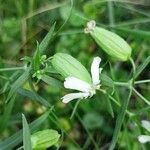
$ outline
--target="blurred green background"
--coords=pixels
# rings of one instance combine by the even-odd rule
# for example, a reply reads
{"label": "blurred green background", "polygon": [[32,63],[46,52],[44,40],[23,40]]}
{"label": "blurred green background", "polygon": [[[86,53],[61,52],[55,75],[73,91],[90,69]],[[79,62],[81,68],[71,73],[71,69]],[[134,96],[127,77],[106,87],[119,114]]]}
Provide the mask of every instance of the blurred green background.
{"label": "blurred green background", "polygon": [[[94,56],[100,56],[102,60],[103,73],[116,81],[128,81],[131,74],[131,66],[129,62],[117,62],[113,60],[101,50],[90,36],[84,34],[83,30],[89,20],[95,20],[97,25],[115,32],[121,36],[129,43],[132,48],[132,56],[136,66],[142,63],[150,54],[150,0],[128,0],[122,1],[116,0],[112,1],[104,0],[75,0],[70,14],[71,4],[71,1],[61,0],[4,0],[0,0],[0,68],[23,66],[23,63],[20,59],[25,56],[33,56],[36,46],[36,39],[40,43],[55,21],[56,23],[56,30],[60,28],[65,21],[67,21],[61,31],[49,45],[46,54],[49,57],[58,52],[62,52],[67,53],[76,58],[89,70],[92,60]],[[61,135],[61,129],[65,130],[62,144],[60,149],[74,150],[83,149],[87,150],[100,149],[104,150],[107,149],[112,137],[118,112],[118,107],[104,95],[102,93],[98,93],[90,99],[81,101],[72,120],[70,117],[76,102],[72,102],[65,106],[61,101],[61,97],[69,92],[63,88],[60,88],[54,85],[49,85],[41,81],[37,84],[32,78],[34,89],[38,94],[52,105],[54,105],[54,111],[49,117],[37,130],[49,128],[58,130]],[[126,116],[118,141],[117,149],[130,150],[147,149],[150,145],[141,146],[136,137],[144,132],[140,124],[142,119],[150,120],[150,108],[135,94],[131,98],[128,110],[136,114],[134,117]],[[0,140],[5,139],[21,129],[21,113],[24,113],[29,123],[36,119],[48,109],[37,102],[31,97],[26,96],[18,92],[15,99],[15,103],[8,122],[0,129]],[[5,103],[11,84],[17,79],[19,75],[17,71],[0,72],[0,101],[1,125],[3,121],[3,114],[5,107]],[[127,96],[127,89],[118,87],[120,88],[115,88],[113,96],[121,103]],[[150,99],[150,85],[146,84],[140,84],[135,88],[148,99]],[[150,78],[150,66],[149,64],[139,77],[139,80]],[[22,88],[33,92],[28,82]],[[109,87],[110,94],[113,90],[113,87]],[[66,19],[70,15],[69,21]],[[104,85],[106,90],[108,87]]]}

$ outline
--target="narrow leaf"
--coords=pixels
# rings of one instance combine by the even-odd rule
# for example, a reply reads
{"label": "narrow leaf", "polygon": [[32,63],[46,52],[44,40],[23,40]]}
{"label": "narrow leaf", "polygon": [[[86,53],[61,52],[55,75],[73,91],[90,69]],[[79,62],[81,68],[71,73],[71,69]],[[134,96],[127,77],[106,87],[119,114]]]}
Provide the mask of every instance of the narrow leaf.
{"label": "narrow leaf", "polygon": [[115,88],[114,87],[114,83],[112,79],[108,76],[107,75],[102,73],[100,76],[102,83],[102,84],[107,86]]}
{"label": "narrow leaf", "polygon": [[116,28],[114,29],[120,32],[121,32],[127,36],[129,36],[129,33],[132,37],[133,36],[137,38],[143,38],[149,40],[150,38],[150,32],[149,31],[145,31],[137,29],[123,28],[119,28],[121,27],[117,28],[119,27]]}
{"label": "narrow leaf", "polygon": [[106,99],[107,107],[108,111],[112,117],[113,119],[114,117],[114,113],[112,105],[110,100],[107,96]]}
{"label": "narrow leaf", "polygon": [[58,87],[61,88],[62,87],[62,83],[54,78],[51,77],[46,75],[43,75],[41,80],[42,80],[49,85],[54,87]]}
{"label": "narrow leaf", "polygon": [[113,136],[110,147],[109,146],[109,150],[114,150],[115,147],[118,139],[121,127],[124,120],[125,114],[127,110],[128,104],[132,94],[132,89],[130,89],[128,97],[123,101],[122,105],[118,114],[115,127],[114,131]]}
{"label": "narrow leaf", "polygon": [[135,72],[135,77],[136,79],[147,66],[150,62],[150,56],[148,57],[147,58],[137,69],[136,74]]}
{"label": "narrow leaf", "polygon": [[22,114],[23,128],[23,144],[24,150],[32,150],[31,139],[30,130],[26,119],[24,115]]}
{"label": "narrow leaf", "polygon": [[16,93],[17,89],[23,85],[29,77],[30,73],[30,68],[27,68],[23,74],[13,83],[10,90],[8,94],[8,96],[6,100],[6,102],[8,102],[12,96]]}
{"label": "narrow leaf", "polygon": [[20,88],[16,91],[23,96],[27,97],[34,101],[36,101],[47,107],[50,107],[51,106],[49,102],[45,99],[42,97],[37,93],[33,91],[28,90],[23,88]]}
{"label": "narrow leaf", "polygon": [[34,56],[33,61],[33,65],[34,71],[35,71],[39,70],[40,66],[40,58],[39,47],[39,43],[37,41],[37,46]]}
{"label": "narrow leaf", "polygon": [[[3,141],[0,142],[0,149],[3,150],[8,150],[13,148],[18,145],[18,144],[22,142],[23,131],[22,129],[20,130],[10,137],[9,137]],[[46,119],[48,116],[50,112],[49,110],[48,112],[44,113],[44,114],[34,121],[29,125],[31,132],[38,128]]]}
{"label": "narrow leaf", "polygon": [[7,105],[5,106],[3,115],[0,122],[1,122],[0,127],[0,131],[2,131],[6,128],[11,114],[13,106],[14,106],[15,98],[16,98],[16,94],[14,94],[11,98],[10,102],[4,105]]}
{"label": "narrow leaf", "polygon": [[43,54],[46,49],[48,46],[48,45],[50,42],[54,34],[54,31],[56,23],[54,23],[49,31],[45,37],[40,44],[39,47],[40,54]]}

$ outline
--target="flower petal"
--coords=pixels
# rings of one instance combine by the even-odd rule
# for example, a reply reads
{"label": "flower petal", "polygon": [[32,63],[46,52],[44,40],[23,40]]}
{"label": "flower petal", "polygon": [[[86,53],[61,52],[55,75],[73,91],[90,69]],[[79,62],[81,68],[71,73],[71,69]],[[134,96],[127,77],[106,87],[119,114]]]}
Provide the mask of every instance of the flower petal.
{"label": "flower petal", "polygon": [[63,97],[62,98],[63,103],[67,103],[75,99],[79,99],[80,97],[80,99],[87,98],[89,95],[89,93],[83,93],[79,92],[81,93],[72,93],[68,94]]}
{"label": "flower petal", "polygon": [[84,92],[89,92],[91,88],[90,84],[89,84],[86,82],[74,77],[68,77],[65,79],[64,86],[65,88],[72,89]]}
{"label": "flower petal", "polygon": [[138,136],[138,139],[140,143],[143,143],[150,142],[150,136],[145,135],[142,135]]}
{"label": "flower petal", "polygon": [[142,125],[146,130],[150,132],[150,122],[145,120],[142,120]]}
{"label": "flower petal", "polygon": [[100,83],[99,74],[101,73],[102,69],[103,68],[99,68],[100,62],[101,62],[101,58],[99,57],[95,57],[93,60],[91,67],[91,72],[93,84],[96,85]]}

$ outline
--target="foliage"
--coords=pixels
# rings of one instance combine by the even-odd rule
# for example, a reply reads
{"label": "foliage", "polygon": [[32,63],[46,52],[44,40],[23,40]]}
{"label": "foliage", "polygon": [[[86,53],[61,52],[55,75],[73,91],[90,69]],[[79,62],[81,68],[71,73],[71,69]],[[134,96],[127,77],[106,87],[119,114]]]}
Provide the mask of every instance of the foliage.
{"label": "foliage", "polygon": [[[4,150],[13,149],[22,149],[27,146],[31,147],[30,142],[30,137],[46,130],[54,131],[58,134],[57,140],[50,144],[51,149],[86,150],[97,149],[120,149],[133,150],[142,149],[144,150],[149,148],[149,143],[145,144],[138,143],[138,136],[142,134],[146,134],[141,125],[141,120],[150,120],[149,114],[150,112],[150,74],[149,70],[150,62],[149,40],[150,34],[149,30],[150,24],[150,17],[149,13],[150,5],[149,0],[141,1],[93,0],[84,1],[79,0],[73,1],[59,0],[52,0],[38,1],[34,0],[22,1],[14,1],[9,0],[5,1],[0,1],[0,54],[0,132],[0,149]],[[100,75],[101,83],[101,90],[96,93],[93,97],[85,100],[73,101],[66,105],[62,103],[61,97],[69,92],[63,86],[64,78],[56,69],[52,64],[53,57],[58,53],[67,53],[69,57],[73,57],[81,63],[90,73],[90,64],[95,56],[101,57],[103,70]],[[84,34],[84,30],[86,23],[91,20],[95,20],[98,26],[113,32],[122,37],[132,48],[132,59],[125,62],[120,62],[109,56],[96,43],[90,35]]]}

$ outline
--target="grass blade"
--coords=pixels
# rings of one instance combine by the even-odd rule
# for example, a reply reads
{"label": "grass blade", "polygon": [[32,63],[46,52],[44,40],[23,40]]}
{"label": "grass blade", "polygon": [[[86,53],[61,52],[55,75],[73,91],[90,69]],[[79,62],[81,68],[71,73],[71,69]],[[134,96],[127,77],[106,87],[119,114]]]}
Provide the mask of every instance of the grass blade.
{"label": "grass blade", "polygon": [[23,129],[23,144],[24,150],[32,150],[31,139],[30,130],[26,119],[23,113],[22,115]]}

